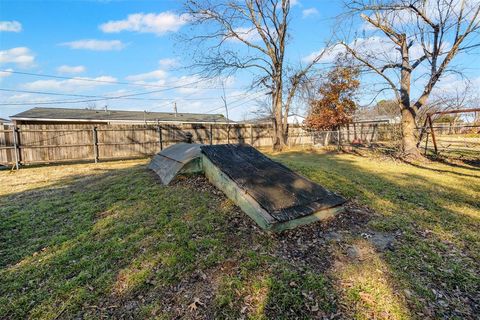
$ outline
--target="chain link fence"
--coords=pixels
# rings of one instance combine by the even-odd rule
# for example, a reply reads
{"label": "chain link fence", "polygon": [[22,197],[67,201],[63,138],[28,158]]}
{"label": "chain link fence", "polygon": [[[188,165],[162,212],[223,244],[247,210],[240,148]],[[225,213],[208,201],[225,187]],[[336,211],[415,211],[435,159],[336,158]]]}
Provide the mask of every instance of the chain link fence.
{"label": "chain link fence", "polygon": [[428,127],[423,129],[426,131],[419,143],[419,147],[421,147],[424,154],[466,161],[479,162],[480,164],[480,124],[469,123],[456,124],[458,125],[446,124],[435,124],[432,129]]}

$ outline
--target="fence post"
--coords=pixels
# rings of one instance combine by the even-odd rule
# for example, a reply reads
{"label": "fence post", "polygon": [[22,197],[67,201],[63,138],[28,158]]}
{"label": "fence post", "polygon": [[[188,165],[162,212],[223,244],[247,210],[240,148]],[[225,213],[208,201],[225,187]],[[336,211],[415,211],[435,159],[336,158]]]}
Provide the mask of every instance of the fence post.
{"label": "fence post", "polygon": [[18,129],[15,125],[12,130],[14,147],[15,166],[17,171],[19,168],[19,161],[20,155],[19,155],[18,136]]}
{"label": "fence post", "polygon": [[209,144],[212,145],[213,143],[213,127],[211,123],[209,126]]}
{"label": "fence post", "polygon": [[340,150],[341,148],[341,144],[340,140],[341,136],[340,133],[340,129],[338,129],[337,132],[337,149]]}
{"label": "fence post", "polygon": [[98,141],[97,128],[98,127],[94,127],[93,130],[93,139],[94,157],[94,162],[97,163],[99,159]]}
{"label": "fence post", "polygon": [[227,144],[230,144],[229,134],[230,128],[230,124],[227,124]]}
{"label": "fence post", "polygon": [[159,141],[160,151],[164,150],[163,149],[163,141],[162,130],[161,126],[158,126]]}
{"label": "fence post", "polygon": [[254,143],[253,130],[253,125],[250,125],[250,137],[251,135],[250,139],[251,137],[250,141],[251,139],[250,143],[252,147]]}

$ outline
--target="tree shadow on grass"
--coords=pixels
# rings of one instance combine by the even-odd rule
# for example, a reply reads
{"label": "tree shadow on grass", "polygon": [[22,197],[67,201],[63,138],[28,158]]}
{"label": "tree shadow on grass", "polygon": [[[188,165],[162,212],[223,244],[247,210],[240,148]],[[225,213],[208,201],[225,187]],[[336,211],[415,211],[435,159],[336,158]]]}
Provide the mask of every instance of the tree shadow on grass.
{"label": "tree shadow on grass", "polygon": [[[369,165],[350,156],[286,154],[277,158],[319,183],[350,198],[354,198],[374,209],[381,215],[371,220],[369,225],[373,230],[398,232],[402,234],[395,251],[388,252],[382,257],[392,271],[398,289],[405,289],[415,294],[409,298],[411,308],[425,316],[442,317],[474,318],[480,310],[478,304],[480,284],[479,263],[480,239],[478,233],[480,226],[480,203],[474,193],[480,189],[478,177],[473,168],[467,177],[441,176],[427,168],[415,168],[403,165],[393,165],[394,170],[383,172],[373,165]],[[382,161],[375,162],[381,167]]]}
{"label": "tree shadow on grass", "polygon": [[[251,223],[245,225],[241,215],[224,197],[215,197],[216,189],[198,190],[181,186],[164,187],[158,184],[155,178],[143,165],[90,175],[70,175],[44,187],[6,195],[0,198],[2,220],[2,248],[0,278],[0,319],[37,318],[112,317],[150,318],[164,313],[167,318],[178,315],[197,318],[197,314],[188,308],[197,292],[212,291],[216,284],[206,285],[203,275],[213,273],[219,280],[224,271],[219,268],[231,260],[237,265],[239,247],[242,255],[252,246],[255,236],[266,237]],[[203,317],[211,318],[218,310],[212,307],[202,310]],[[202,304],[215,297],[202,294]],[[215,282],[215,277],[208,278]]]}
{"label": "tree shadow on grass", "polygon": [[[131,170],[103,170],[99,173],[70,175],[57,179],[52,184],[19,192],[14,192],[0,197],[2,222],[0,233],[0,239],[3,245],[0,257],[0,267],[5,267],[19,263],[22,259],[42,250],[48,246],[60,244],[79,235],[87,230],[90,225],[94,223],[98,215],[105,211],[118,201],[129,198],[126,190],[114,186]],[[92,167],[92,172],[98,170]],[[109,188],[105,187],[111,184]]]}
{"label": "tree shadow on grass", "polygon": [[[458,172],[454,170],[448,170],[444,169],[432,168],[427,165],[423,165],[418,163],[414,163],[409,161],[403,161],[407,164],[408,164],[417,168],[434,171],[440,173],[447,173],[461,176],[465,177],[469,177],[478,178],[478,175],[473,174],[469,174]],[[454,168],[461,168],[469,170],[479,170],[477,169],[473,169],[473,167],[471,167],[461,166],[449,163],[443,163],[447,166],[450,166]]]}
{"label": "tree shadow on grass", "polygon": [[[0,276],[0,318],[72,318],[76,317],[145,318],[236,318],[249,316],[260,318],[320,318],[325,315],[349,318],[368,313],[381,317],[383,312],[390,312],[393,319],[411,312],[413,317],[473,317],[478,289],[478,271],[475,275],[475,252],[478,247],[478,219],[464,214],[459,210],[479,210],[475,202],[454,185],[432,183],[420,172],[404,172],[380,174],[375,170],[361,166],[353,159],[330,154],[320,156],[314,153],[288,153],[276,157],[292,168],[326,187],[377,211],[352,209],[328,223],[318,223],[273,236],[259,230],[246,216],[209,185],[194,178],[170,187],[161,187],[143,166],[115,170],[91,176],[70,176],[47,187],[1,197],[2,204],[13,198],[22,200],[2,209],[2,250]],[[373,252],[368,251],[364,260],[349,254],[350,247],[361,246],[364,232],[395,232],[396,238],[394,251]],[[447,205],[450,198],[455,199],[458,210]],[[379,284],[384,290],[375,291]],[[431,200],[432,191],[437,197]]]}

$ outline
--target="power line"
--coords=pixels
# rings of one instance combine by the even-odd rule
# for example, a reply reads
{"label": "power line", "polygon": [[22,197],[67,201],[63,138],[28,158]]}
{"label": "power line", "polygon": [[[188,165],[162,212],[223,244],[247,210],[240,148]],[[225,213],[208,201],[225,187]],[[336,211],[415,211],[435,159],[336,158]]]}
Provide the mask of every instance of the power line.
{"label": "power line", "polygon": [[[24,72],[17,71],[11,70],[0,70],[0,72],[6,73],[23,75],[41,77],[58,79],[67,80],[72,80],[89,82],[93,82],[110,84],[123,85],[160,88],[175,89],[176,87],[165,85],[150,84],[146,83],[132,82],[127,82],[108,80],[93,79],[89,78],[74,77],[70,77],[54,75],[38,73]],[[188,88],[188,86],[196,84],[200,82],[205,81],[205,79],[199,79],[199,80],[189,83],[182,85],[183,88]],[[207,87],[199,89],[209,89],[217,90],[222,88],[220,87]],[[174,84],[183,81],[181,80],[171,82]],[[226,88],[232,90],[241,88]],[[194,88],[199,88],[197,87],[191,87]]]}
{"label": "power line", "polygon": [[[235,106],[228,108],[231,110],[243,106],[243,104],[257,99],[264,93],[262,92],[257,92],[246,96],[248,97],[252,97],[253,95],[253,98],[247,100],[243,100],[242,98],[234,100],[230,105],[235,105]],[[150,112],[155,109],[167,106],[169,106],[174,99],[170,99],[173,100],[156,106],[146,111],[147,113]],[[72,103],[77,102],[86,102],[101,101],[92,99],[90,100],[80,100],[72,102]],[[225,108],[222,106],[214,109],[212,109],[204,113],[210,113],[219,109]],[[242,103],[242,104],[237,105],[238,103]],[[1,105],[6,105],[4,104],[0,104]],[[52,103],[50,104],[54,104],[56,103]]]}
{"label": "power line", "polygon": [[65,96],[75,97],[90,98],[106,98],[108,97],[93,95],[72,94],[64,93],[46,92],[42,91],[38,91],[22,90],[16,89],[0,88],[0,91],[13,92],[19,93],[40,94],[44,95]]}
{"label": "power line", "polygon": [[[246,98],[254,96],[254,97],[248,100],[238,99],[230,103],[230,105],[229,109],[231,110],[236,108],[242,106],[242,104],[232,107],[231,106],[236,104],[240,102],[243,103],[249,102],[259,98],[265,93],[263,92],[257,92],[252,94],[251,94],[248,96],[244,98]],[[224,105],[221,106],[207,111],[204,113],[210,113],[217,110],[225,108],[224,107]]]}
{"label": "power line", "polygon": [[[248,102],[256,99],[260,97],[259,95],[251,99],[245,101],[241,99],[238,99],[230,103],[230,105],[234,105],[240,102]],[[210,113],[217,110],[222,109],[224,109],[224,105],[215,108],[207,111],[204,113]],[[232,109],[236,107],[233,107],[229,109]],[[250,96],[252,96],[251,94]]]}
{"label": "power line", "polygon": [[[117,96],[104,96],[92,95],[74,94],[62,93],[50,92],[38,91],[22,90],[14,89],[0,88],[0,91],[23,93],[36,94],[46,95],[63,96],[75,97],[80,98],[90,98],[87,100],[67,100],[45,101],[32,101],[12,103],[0,103],[0,105],[19,105],[32,104],[45,105],[67,103],[76,103],[91,102],[107,100],[114,100],[121,99],[130,100],[153,101],[170,101],[175,99],[169,98],[132,98],[135,96],[146,95],[161,92],[165,90],[157,90],[153,91],[129,94]],[[181,98],[181,100],[189,100],[193,101],[200,100],[216,100],[220,98],[216,97],[197,97],[195,98]],[[239,94],[230,97],[237,97],[245,94]]]}
{"label": "power line", "polygon": [[[49,93],[37,91],[18,90],[16,89],[0,89],[2,91],[7,91],[16,92],[44,94],[55,95],[71,96],[80,97],[101,97],[99,96],[93,96],[83,95],[73,94],[53,93]],[[178,85],[180,86],[175,86],[157,90],[140,93],[133,94],[120,96],[121,97],[125,97],[155,93],[167,91],[175,89],[184,88],[188,85]],[[198,83],[204,80],[198,80],[189,84],[193,84]],[[110,99],[112,97],[106,97]]]}
{"label": "power line", "polygon": [[[144,92],[110,97],[111,96],[86,95],[49,92],[37,91],[24,90],[12,89],[0,88],[0,91],[13,92],[21,93],[38,94],[44,95],[63,96],[67,96],[81,98],[91,98],[86,100],[77,100],[57,101],[53,101],[22,103],[1,103],[0,105],[13,105],[36,104],[47,105],[51,104],[68,103],[76,103],[93,102],[107,100],[125,99],[128,100],[147,100],[149,99],[136,98],[131,98],[134,96],[156,93],[157,91]],[[155,98],[150,98],[151,99]]]}
{"label": "power line", "polygon": [[244,101],[242,101],[242,104],[238,105],[233,107],[230,107],[229,110],[232,110],[237,108],[243,106],[243,103],[244,103],[248,102],[253,101],[259,98],[259,96],[258,96],[256,97],[255,97],[251,99]]}

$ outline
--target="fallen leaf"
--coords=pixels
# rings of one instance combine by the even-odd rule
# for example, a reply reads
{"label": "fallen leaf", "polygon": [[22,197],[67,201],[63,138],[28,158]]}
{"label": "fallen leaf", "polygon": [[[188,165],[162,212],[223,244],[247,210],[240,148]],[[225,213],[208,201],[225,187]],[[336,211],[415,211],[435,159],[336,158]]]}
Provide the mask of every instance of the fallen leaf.
{"label": "fallen leaf", "polygon": [[192,311],[196,311],[198,308],[198,306],[205,306],[205,304],[201,302],[202,301],[198,298],[194,298],[194,301],[189,305],[188,306],[189,310]]}
{"label": "fallen leaf", "polygon": [[189,305],[188,306],[189,310],[191,311],[195,311],[197,310],[197,306],[195,302],[194,302]]}
{"label": "fallen leaf", "polygon": [[375,303],[373,297],[369,294],[364,292],[360,292],[359,294],[361,299],[368,304],[373,305]]}

